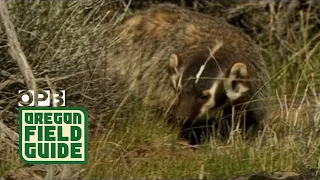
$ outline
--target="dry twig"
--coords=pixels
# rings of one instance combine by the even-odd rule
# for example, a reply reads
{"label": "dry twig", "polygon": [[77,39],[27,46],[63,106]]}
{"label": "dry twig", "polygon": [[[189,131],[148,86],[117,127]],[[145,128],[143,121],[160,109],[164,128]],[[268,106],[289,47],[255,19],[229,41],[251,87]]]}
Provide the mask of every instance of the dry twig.
{"label": "dry twig", "polygon": [[18,150],[18,134],[14,131],[9,128],[1,121],[0,122],[0,143],[4,143],[10,146],[16,150]]}
{"label": "dry twig", "polygon": [[8,9],[7,9],[5,1],[0,0],[0,13],[5,29],[7,36],[9,48],[9,53],[11,56],[17,63],[19,67],[20,71],[25,79],[26,84],[29,90],[30,89],[36,90],[36,83],[31,69],[26,59],[26,57],[24,53],[18,40],[14,26],[9,17]]}

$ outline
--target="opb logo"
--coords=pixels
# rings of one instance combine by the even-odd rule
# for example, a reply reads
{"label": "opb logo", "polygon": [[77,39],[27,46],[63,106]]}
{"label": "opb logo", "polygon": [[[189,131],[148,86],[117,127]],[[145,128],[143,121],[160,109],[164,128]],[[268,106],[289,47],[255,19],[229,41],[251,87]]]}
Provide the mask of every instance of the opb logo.
{"label": "opb logo", "polygon": [[32,90],[19,90],[18,92],[19,98],[18,105],[21,106],[38,106],[43,107],[52,105],[53,106],[65,106],[65,90],[59,90],[54,93],[49,90],[40,90],[36,91]]}

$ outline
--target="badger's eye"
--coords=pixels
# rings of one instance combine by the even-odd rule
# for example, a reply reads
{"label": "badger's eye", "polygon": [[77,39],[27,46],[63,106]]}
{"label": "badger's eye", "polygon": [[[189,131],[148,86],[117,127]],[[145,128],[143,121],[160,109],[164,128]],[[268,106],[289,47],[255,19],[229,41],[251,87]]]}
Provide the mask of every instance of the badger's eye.
{"label": "badger's eye", "polygon": [[202,94],[197,97],[197,98],[202,101],[204,101],[209,99],[210,95],[204,94]]}

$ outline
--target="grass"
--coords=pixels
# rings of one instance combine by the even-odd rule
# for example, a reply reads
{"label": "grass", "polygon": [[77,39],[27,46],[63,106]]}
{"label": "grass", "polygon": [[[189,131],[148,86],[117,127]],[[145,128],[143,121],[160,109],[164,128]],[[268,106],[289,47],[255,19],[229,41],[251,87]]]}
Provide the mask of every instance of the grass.
{"label": "grass", "polygon": [[106,136],[107,132],[103,135],[99,134],[100,138],[91,138],[89,154],[90,154],[89,165],[83,167],[86,169],[85,178],[98,177],[98,178],[109,177],[135,178],[137,177],[152,178],[173,178],[177,177],[186,178],[197,178],[203,175],[209,178],[226,177],[230,177],[259,172],[288,171],[300,172],[311,167],[319,169],[319,152],[320,139],[318,136],[318,127],[314,125],[319,120],[319,107],[316,109],[311,109],[304,101],[293,108],[294,104],[285,104],[288,100],[278,98],[282,105],[279,112],[271,119],[262,133],[254,140],[245,141],[236,136],[226,143],[218,140],[213,140],[200,146],[193,150],[185,144],[181,144],[177,139],[177,131],[173,131],[164,123],[157,121],[157,116],[153,117],[151,113],[142,113],[139,111],[131,112],[131,115],[139,114],[134,118],[123,119],[123,121],[129,121],[127,125],[121,129],[117,128],[108,130],[112,131],[109,136]]}
{"label": "grass", "polygon": [[[244,141],[236,135],[224,142],[214,139],[193,149],[177,138],[178,130],[170,127],[166,124],[162,115],[153,109],[146,109],[140,105],[139,99],[129,98],[130,103],[120,108],[117,114],[113,114],[111,109],[118,106],[121,99],[115,96],[116,92],[111,89],[117,86],[105,72],[97,72],[97,67],[105,66],[103,59],[104,55],[114,38],[107,35],[122,16],[121,7],[119,11],[115,11],[115,5],[119,10],[119,4],[108,2],[92,1],[98,4],[52,2],[48,3],[30,4],[14,3],[10,4],[12,18],[17,28],[19,39],[30,63],[35,69],[36,78],[43,78],[43,74],[47,72],[52,79],[62,77],[71,72],[74,76],[52,83],[57,87],[67,87],[67,97],[73,105],[83,104],[90,112],[89,116],[91,123],[95,125],[91,130],[89,141],[89,164],[79,166],[83,171],[81,176],[85,178],[187,178],[213,178],[230,177],[259,172],[284,171],[293,171],[301,173],[309,169],[315,169],[317,174],[320,168],[320,138],[319,134],[320,126],[320,81],[320,50],[319,41],[320,33],[314,31],[320,22],[315,22],[314,13],[311,9],[297,12],[291,19],[291,23],[287,22],[280,28],[277,22],[281,22],[281,15],[287,13],[285,8],[267,15],[251,16],[253,23],[256,16],[265,27],[259,34],[251,34],[252,38],[259,44],[271,75],[269,82],[272,86],[271,107],[270,105],[271,116],[264,130],[254,139]],[[23,166],[19,159],[18,152],[8,148],[0,148],[0,177]],[[5,104],[0,104],[0,120],[12,125],[18,125],[15,118],[4,117],[2,112],[9,111],[15,112],[13,105],[17,87],[14,85],[0,89],[0,96],[11,103]],[[0,47],[1,59],[0,70],[5,69],[14,74],[18,74],[14,64],[10,63],[6,47]],[[48,87],[47,83],[39,80],[40,88]],[[6,39],[2,27],[0,33],[1,39]],[[1,83],[7,78],[0,76]],[[268,27],[275,27],[275,31]]]}

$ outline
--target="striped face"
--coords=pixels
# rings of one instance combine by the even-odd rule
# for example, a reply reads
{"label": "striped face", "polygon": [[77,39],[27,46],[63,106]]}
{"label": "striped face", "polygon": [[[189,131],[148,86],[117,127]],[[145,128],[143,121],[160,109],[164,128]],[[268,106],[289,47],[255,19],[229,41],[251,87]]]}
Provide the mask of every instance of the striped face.
{"label": "striped face", "polygon": [[238,99],[243,96],[249,90],[246,80],[248,73],[245,64],[241,63],[236,63],[227,67],[220,63],[216,59],[208,57],[206,53],[196,53],[189,57],[190,59],[182,60],[189,63],[183,64],[179,63],[179,59],[177,55],[173,54],[170,59],[169,63],[171,82],[179,94],[179,96],[175,111],[175,118],[185,121],[186,120],[202,120],[208,112],[221,108]]}

